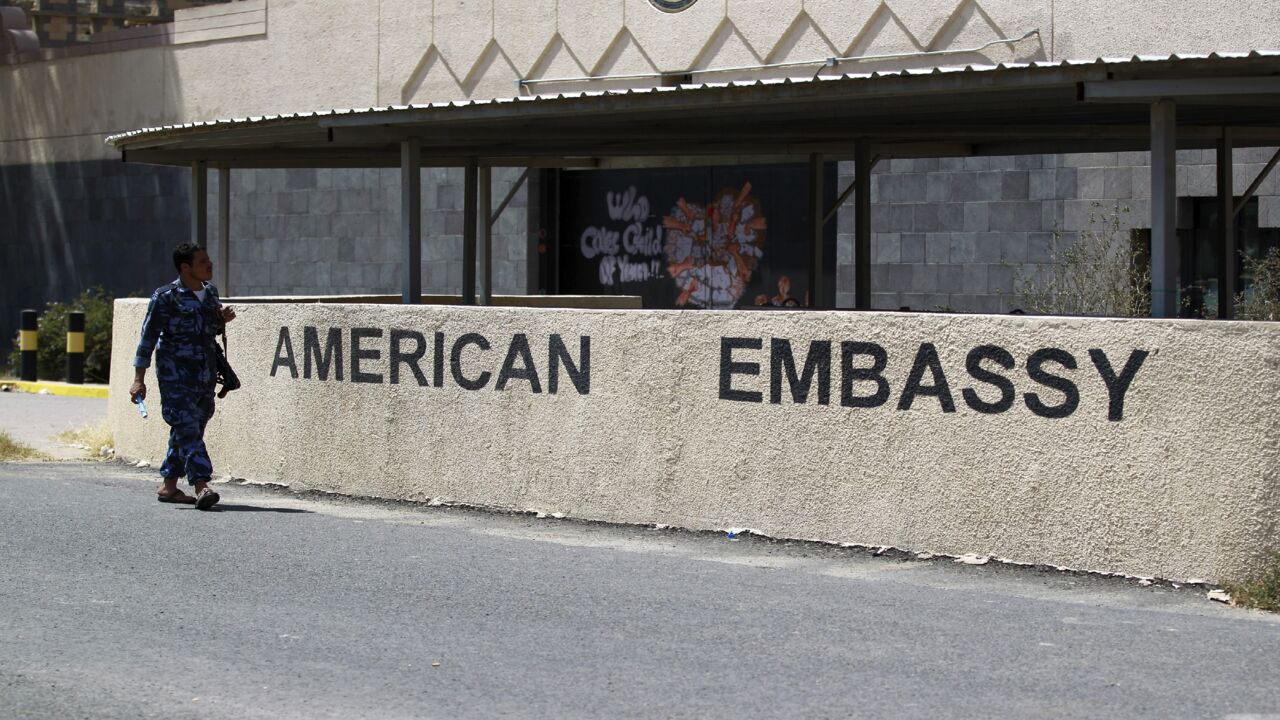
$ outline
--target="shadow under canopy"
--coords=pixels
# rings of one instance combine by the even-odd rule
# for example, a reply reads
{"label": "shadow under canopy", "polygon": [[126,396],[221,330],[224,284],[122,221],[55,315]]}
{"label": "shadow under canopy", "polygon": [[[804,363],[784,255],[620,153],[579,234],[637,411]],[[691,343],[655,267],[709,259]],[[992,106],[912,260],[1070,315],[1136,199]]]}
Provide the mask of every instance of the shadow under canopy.
{"label": "shadow under canopy", "polygon": [[[488,237],[492,217],[487,188],[490,167],[651,167],[667,165],[808,162],[811,229],[810,284],[820,307],[831,305],[823,278],[822,227],[836,209],[822,206],[822,162],[853,160],[856,178],[835,205],[855,197],[855,308],[871,308],[871,168],[880,159],[1135,151],[1152,151],[1152,315],[1176,315],[1176,150],[1217,148],[1220,168],[1224,257],[1235,257],[1233,219],[1276,162],[1238,199],[1230,186],[1232,148],[1280,146],[1280,53],[1247,53],[997,65],[822,76],[809,78],[696,84],[611,91],[591,91],[484,100],[222,120],[133,131],[108,138],[128,162],[191,166],[195,177],[193,236],[201,242],[207,227],[204,178],[208,168],[401,167],[402,301],[421,302],[420,170],[424,166],[466,167],[463,304],[489,304]],[[1236,278],[1227,274],[1221,316],[1230,318]],[[218,199],[225,233],[228,193]],[[481,261],[481,293],[476,293],[476,253]]]}

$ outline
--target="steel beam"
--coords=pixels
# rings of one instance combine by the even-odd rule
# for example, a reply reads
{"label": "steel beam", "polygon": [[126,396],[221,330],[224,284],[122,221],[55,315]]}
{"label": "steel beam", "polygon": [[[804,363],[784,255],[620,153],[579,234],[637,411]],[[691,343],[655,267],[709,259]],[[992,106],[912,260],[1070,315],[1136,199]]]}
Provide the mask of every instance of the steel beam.
{"label": "steel beam", "polygon": [[1191,100],[1197,98],[1234,98],[1238,96],[1267,99],[1280,105],[1280,78],[1263,76],[1249,77],[1236,77],[1179,79],[1111,80],[1082,83],[1081,98],[1087,102],[1158,102],[1164,99]]}
{"label": "steel beam", "polygon": [[855,151],[855,308],[861,310],[871,310],[871,288],[870,284],[871,270],[871,173],[873,165],[869,141],[864,139],[858,142]]}
{"label": "steel beam", "polygon": [[489,216],[489,222],[490,226],[496,224],[501,215],[512,201],[517,193],[529,177],[530,172],[530,168],[526,167],[521,174],[513,184],[507,194],[497,208],[492,211]]}
{"label": "steel beam", "polygon": [[462,305],[476,305],[476,269],[478,202],[479,166],[477,158],[473,157],[468,159],[464,175],[464,197],[462,291]]}
{"label": "steel beam", "polygon": [[1234,208],[1234,214],[1239,215],[1246,205],[1254,196],[1260,188],[1263,183],[1280,161],[1280,149],[1275,153],[1242,196],[1237,201]]}
{"label": "steel beam", "polygon": [[1176,123],[1176,103],[1171,100],[1162,100],[1151,104],[1151,168],[1152,208],[1151,213],[1152,317],[1175,317],[1177,313],[1178,263],[1176,170],[1177,166],[1176,151],[1177,128]]}
{"label": "steel beam", "polygon": [[401,142],[401,228],[402,264],[402,303],[407,304],[421,304],[421,173],[420,154],[417,139],[411,139]]}
{"label": "steel beam", "polygon": [[192,176],[191,189],[191,207],[192,213],[191,242],[200,247],[208,247],[208,163],[203,160],[198,160],[191,163]]}
{"label": "steel beam", "polygon": [[479,263],[479,305],[492,305],[492,197],[492,170],[488,167],[479,167],[478,172],[478,205],[477,224]]}
{"label": "steel beam", "polygon": [[1219,231],[1221,239],[1221,279],[1219,288],[1218,317],[1222,319],[1232,319],[1234,315],[1234,301],[1237,290],[1236,258],[1237,252],[1235,225],[1235,202],[1233,182],[1233,142],[1230,128],[1223,128],[1217,149],[1217,180],[1219,211]]}
{"label": "steel beam", "polygon": [[228,296],[232,295],[231,284],[230,261],[230,241],[231,169],[219,167],[218,172],[218,201],[219,241],[217,265],[219,281],[218,285],[223,296]]}
{"label": "steel beam", "polygon": [[817,309],[825,307],[825,288],[823,247],[825,210],[823,201],[824,159],[820,154],[809,155],[808,175],[808,215],[810,234],[809,297],[809,307]]}

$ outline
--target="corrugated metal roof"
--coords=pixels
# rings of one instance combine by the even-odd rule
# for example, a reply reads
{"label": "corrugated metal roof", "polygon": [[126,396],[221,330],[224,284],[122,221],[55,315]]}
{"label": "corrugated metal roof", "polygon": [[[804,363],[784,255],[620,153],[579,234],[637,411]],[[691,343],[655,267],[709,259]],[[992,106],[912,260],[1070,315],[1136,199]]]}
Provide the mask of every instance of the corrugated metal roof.
{"label": "corrugated metal roof", "polygon": [[1064,60],[1056,62],[1002,63],[991,65],[952,66],[854,73],[806,78],[783,78],[701,83],[685,85],[551,93],[512,97],[361,108],[332,109],[299,113],[228,118],[144,128],[108,136],[105,142],[116,147],[127,141],[199,128],[232,129],[239,126],[254,126],[331,117],[425,110],[549,102],[561,100],[611,96],[641,96],[726,88],[743,88],[779,85],[808,85],[835,82],[869,81],[883,78],[996,73],[1011,71],[1099,66],[1135,66],[1202,61],[1234,61],[1263,58],[1280,58],[1280,51],[1253,50],[1249,52],[1228,53],[1152,55],[1137,55],[1126,58],[1098,58],[1090,60]]}

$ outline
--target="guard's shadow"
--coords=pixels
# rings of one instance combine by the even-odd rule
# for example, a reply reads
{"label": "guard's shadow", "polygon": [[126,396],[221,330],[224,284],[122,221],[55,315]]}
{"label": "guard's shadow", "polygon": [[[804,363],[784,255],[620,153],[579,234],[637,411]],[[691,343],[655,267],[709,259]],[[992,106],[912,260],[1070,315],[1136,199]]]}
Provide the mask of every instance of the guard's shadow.
{"label": "guard's shadow", "polygon": [[[293,508],[285,508],[263,507],[247,505],[225,504],[218,504],[211,508],[202,512],[250,512],[273,513],[296,514],[309,514],[313,512],[308,510]],[[188,506],[188,509],[195,510],[194,506]]]}

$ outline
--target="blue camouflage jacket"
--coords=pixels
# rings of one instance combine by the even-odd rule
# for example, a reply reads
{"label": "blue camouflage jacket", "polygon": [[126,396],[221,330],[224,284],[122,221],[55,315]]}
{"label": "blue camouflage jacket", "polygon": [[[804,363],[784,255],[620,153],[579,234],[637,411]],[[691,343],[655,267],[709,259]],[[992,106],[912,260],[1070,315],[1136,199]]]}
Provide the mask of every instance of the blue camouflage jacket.
{"label": "blue camouflage jacket", "polygon": [[141,337],[133,363],[136,368],[150,367],[153,350],[158,361],[179,360],[190,362],[213,362],[215,337],[223,331],[225,325],[219,311],[221,307],[216,287],[210,283],[203,283],[207,292],[203,302],[196,297],[195,293],[183,286],[180,279],[156,289],[152,294],[142,328]]}

